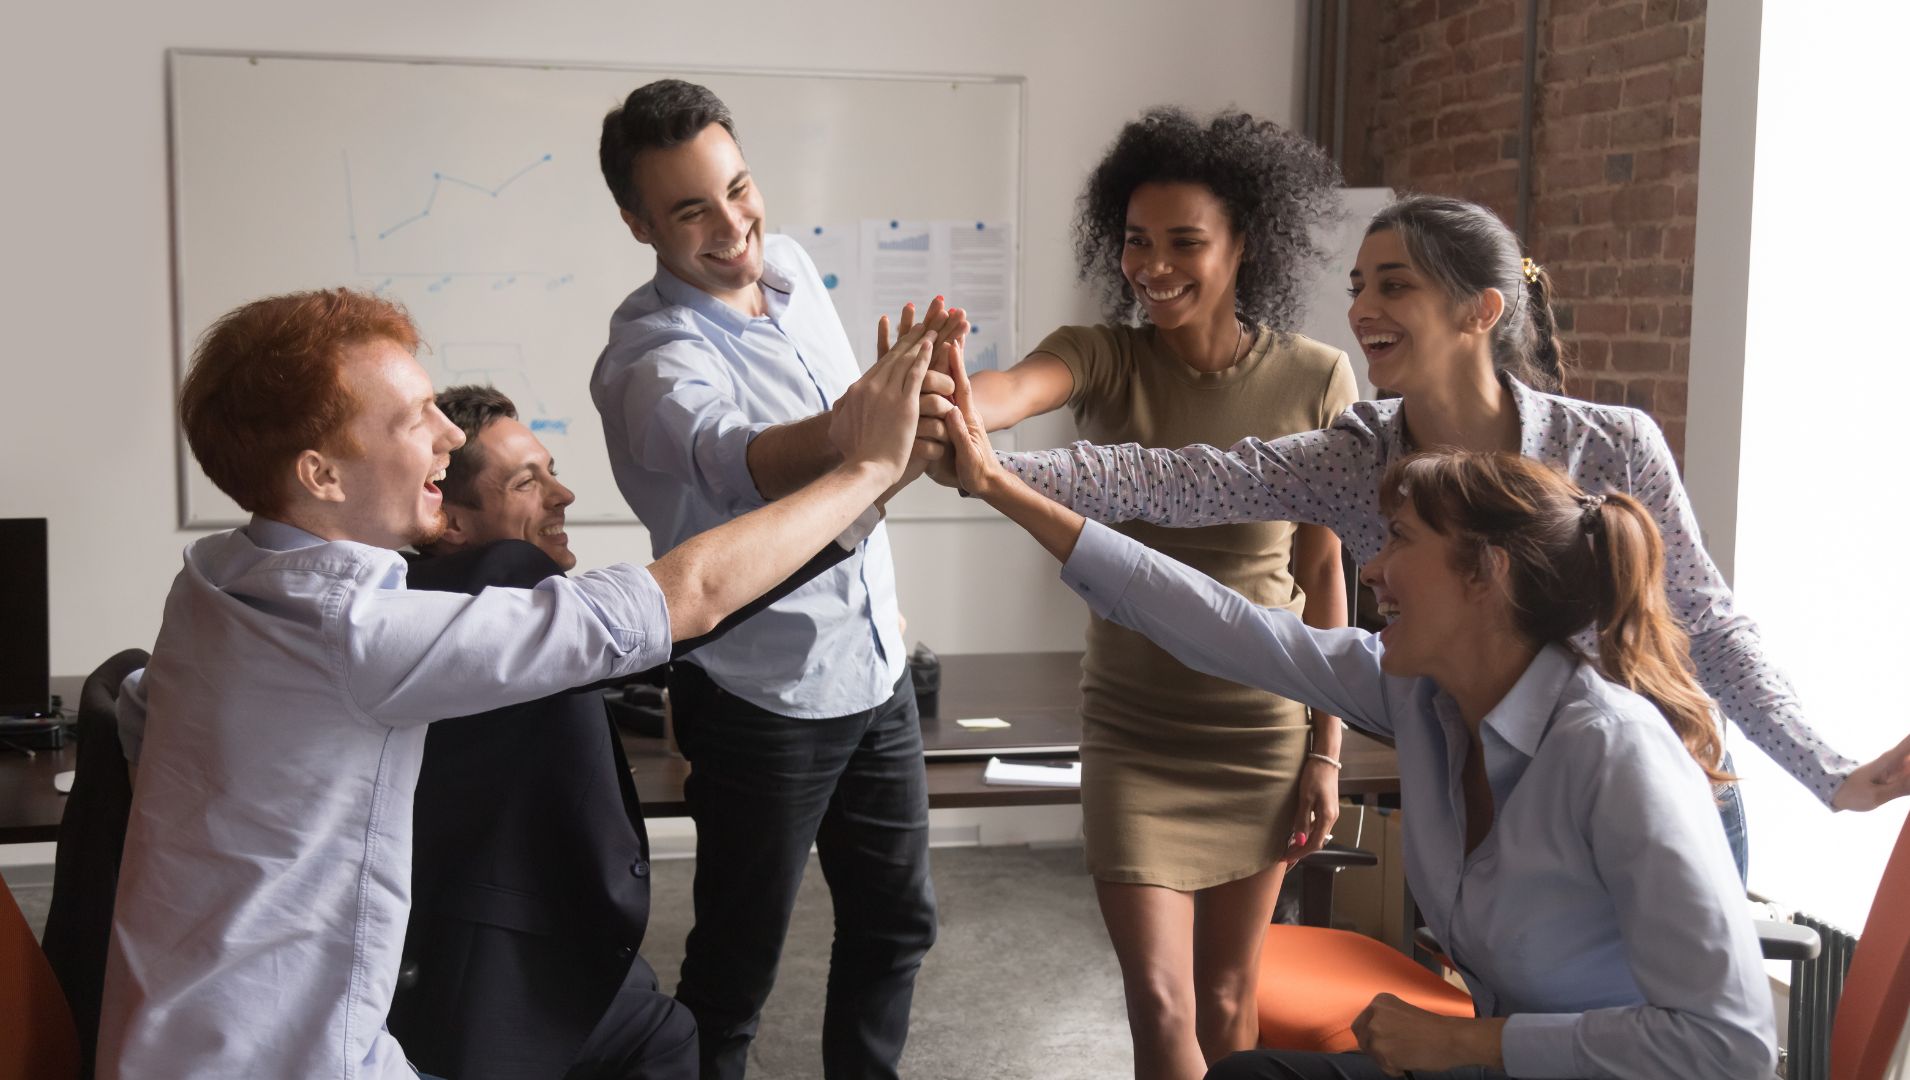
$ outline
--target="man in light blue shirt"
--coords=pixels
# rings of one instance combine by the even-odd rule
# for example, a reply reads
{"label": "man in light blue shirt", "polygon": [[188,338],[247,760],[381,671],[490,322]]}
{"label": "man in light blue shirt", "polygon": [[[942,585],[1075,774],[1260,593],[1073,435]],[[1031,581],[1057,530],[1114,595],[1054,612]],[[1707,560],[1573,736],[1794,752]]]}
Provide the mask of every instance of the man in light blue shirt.
{"label": "man in light blue shirt", "polygon": [[262,300],[230,313],[209,331],[182,390],[181,417],[194,455],[217,485],[254,516],[246,527],[193,541],[169,596],[150,666],[122,692],[122,727],[143,734],[127,746],[139,762],[116,903],[99,1038],[102,1077],[411,1077],[415,1073],[383,1025],[397,979],[410,895],[412,800],[429,721],[487,710],[655,666],[669,657],[672,639],[694,637],[785,576],[857,518],[904,472],[931,338],[919,333],[877,364],[833,409],[831,433],[844,462],[787,499],[696,538],[646,568],[628,564],[477,595],[406,590],[401,546],[430,541],[444,527],[437,481],[463,436],[436,407],[430,381],[412,356],[418,337],[401,310],[378,298],[338,289]]}
{"label": "man in light blue shirt", "polygon": [[[888,537],[878,525],[854,556],[673,668],[670,691],[678,740],[693,766],[685,797],[697,826],[696,916],[676,994],[698,1018],[705,1078],[739,1079],[774,973],[811,843],[816,845],[835,900],[836,928],[822,1040],[826,1076],[892,1077],[904,1043],[915,973],[935,934],[935,912],[927,865],[927,806],[918,721],[907,679]],[[667,79],[638,89],[604,120],[601,159],[606,180],[634,237],[657,253],[657,275],[618,307],[591,382],[617,482],[660,553],[786,493],[833,466],[837,455],[826,436],[829,411],[858,373],[848,340],[812,263],[793,240],[763,233],[763,206],[724,105],[703,86]],[[958,315],[944,336],[960,336]]]}

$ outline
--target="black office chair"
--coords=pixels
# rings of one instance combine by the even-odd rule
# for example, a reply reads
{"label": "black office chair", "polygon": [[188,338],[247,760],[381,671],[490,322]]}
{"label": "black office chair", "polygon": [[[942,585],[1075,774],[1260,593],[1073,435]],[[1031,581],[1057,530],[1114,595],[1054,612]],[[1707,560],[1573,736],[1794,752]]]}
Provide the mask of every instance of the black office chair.
{"label": "black office chair", "polygon": [[111,930],[114,901],[131,800],[131,782],[118,732],[116,702],[124,678],[148,663],[149,653],[131,648],[105,661],[84,681],[79,704],[75,779],[59,826],[53,891],[41,945],[66,995],[80,1039],[83,1077],[93,1076],[107,948]]}

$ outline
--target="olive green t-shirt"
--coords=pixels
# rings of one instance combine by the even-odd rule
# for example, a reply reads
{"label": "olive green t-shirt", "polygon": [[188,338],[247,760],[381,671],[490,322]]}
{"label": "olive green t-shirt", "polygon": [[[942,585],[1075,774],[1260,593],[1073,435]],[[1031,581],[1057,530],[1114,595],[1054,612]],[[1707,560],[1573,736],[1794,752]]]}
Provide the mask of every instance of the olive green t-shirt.
{"label": "olive green t-shirt", "polygon": [[[1149,447],[1175,448],[1200,442],[1225,447],[1249,435],[1268,439],[1325,427],[1358,397],[1355,380],[1344,352],[1304,337],[1260,331],[1242,360],[1224,371],[1203,373],[1183,363],[1161,342],[1155,327],[1067,326],[1052,332],[1034,351],[1053,354],[1068,367],[1075,385],[1068,402],[1082,439],[1099,444],[1137,443]],[[1285,522],[1249,522],[1176,530],[1133,521],[1114,528],[1219,580],[1259,604],[1299,611],[1304,604],[1289,567],[1294,526]],[[1083,682],[1091,713],[1096,700],[1117,700],[1138,708],[1157,699],[1185,703],[1191,689],[1234,700],[1230,685],[1201,676],[1190,685],[1190,672],[1141,635],[1096,618],[1089,630]]]}

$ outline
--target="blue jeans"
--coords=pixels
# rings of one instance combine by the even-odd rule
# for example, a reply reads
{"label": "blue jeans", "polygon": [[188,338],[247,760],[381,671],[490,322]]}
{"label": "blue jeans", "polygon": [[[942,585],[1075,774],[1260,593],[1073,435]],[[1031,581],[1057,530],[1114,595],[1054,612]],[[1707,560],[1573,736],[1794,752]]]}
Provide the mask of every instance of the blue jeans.
{"label": "blue jeans", "polygon": [[[1748,880],[1748,840],[1746,816],[1739,783],[1728,784],[1719,799],[1719,809],[1728,842],[1742,882]],[[1721,761],[1722,770],[1728,773],[1735,773],[1730,753],[1726,752]]]}

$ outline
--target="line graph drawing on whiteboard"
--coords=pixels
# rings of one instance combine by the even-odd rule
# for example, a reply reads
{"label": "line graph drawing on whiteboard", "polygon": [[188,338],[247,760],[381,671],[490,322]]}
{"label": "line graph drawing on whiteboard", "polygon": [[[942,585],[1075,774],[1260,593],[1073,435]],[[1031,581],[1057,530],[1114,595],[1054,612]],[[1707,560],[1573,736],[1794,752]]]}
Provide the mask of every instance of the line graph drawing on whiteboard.
{"label": "line graph drawing on whiteboard", "polygon": [[[461,279],[483,280],[494,290],[510,289],[521,282],[538,281],[549,291],[575,283],[574,273],[526,266],[498,268],[457,265],[422,266],[411,269],[395,269],[389,264],[405,262],[404,252],[394,252],[386,245],[394,239],[417,240],[409,254],[416,259],[421,253],[431,262],[452,258],[448,250],[456,245],[443,238],[415,237],[410,227],[432,219],[445,187],[474,192],[472,209],[482,208],[485,203],[496,203],[521,180],[555,161],[553,153],[542,153],[490,186],[440,170],[430,170],[431,182],[421,207],[381,229],[360,229],[359,197],[350,150],[341,150],[347,230],[354,273],[362,278],[384,278],[372,290],[381,294],[401,279],[422,279],[428,292],[438,292]],[[483,232],[467,224],[453,232],[452,238],[468,243]],[[414,177],[393,183],[403,185],[416,181]],[[462,215],[439,215],[438,221],[450,216],[454,221]]]}
{"label": "line graph drawing on whiteboard", "polygon": [[544,436],[569,435],[572,421],[569,416],[554,416],[529,373],[522,345],[513,342],[452,341],[443,343],[426,365],[439,389],[466,383],[486,383],[505,393],[517,407],[522,422],[534,432]]}

